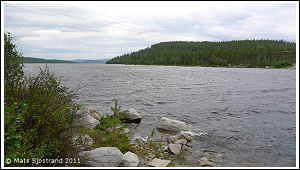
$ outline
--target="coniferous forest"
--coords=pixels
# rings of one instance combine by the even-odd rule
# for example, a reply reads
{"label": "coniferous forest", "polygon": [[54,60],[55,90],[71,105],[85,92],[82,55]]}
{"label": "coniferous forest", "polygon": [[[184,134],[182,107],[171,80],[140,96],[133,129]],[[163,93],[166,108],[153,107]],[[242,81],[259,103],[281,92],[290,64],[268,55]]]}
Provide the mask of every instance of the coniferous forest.
{"label": "coniferous forest", "polygon": [[280,68],[292,66],[296,61],[296,43],[279,40],[235,40],[233,41],[212,42],[206,41],[199,42],[187,41],[179,41],[163,42],[155,44],[150,47],[134,52],[115,57],[106,63],[109,64],[129,64],[152,65],[169,65],[192,66],[204,66],[243,67],[267,67],[265,66]]}

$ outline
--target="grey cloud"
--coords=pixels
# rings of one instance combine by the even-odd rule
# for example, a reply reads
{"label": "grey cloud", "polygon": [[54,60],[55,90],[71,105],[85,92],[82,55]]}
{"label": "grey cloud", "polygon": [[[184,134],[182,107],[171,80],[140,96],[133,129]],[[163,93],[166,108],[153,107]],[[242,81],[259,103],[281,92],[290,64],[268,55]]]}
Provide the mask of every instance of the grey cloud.
{"label": "grey cloud", "polygon": [[[6,3],[4,9],[4,24],[5,30],[11,32],[18,46],[25,56],[50,58],[61,59],[71,59],[82,58],[97,59],[113,57],[141,49],[162,41],[183,40],[204,41],[221,41],[237,39],[283,39],[289,41],[295,41],[296,37],[296,8],[295,4],[282,3],[252,3],[233,5],[221,4],[217,2],[213,5],[203,6],[199,5],[199,9],[195,7],[190,11],[182,7],[183,11],[170,11],[170,15],[163,15],[167,12],[158,10],[148,11],[139,15],[132,13],[125,8],[115,16],[106,15],[107,9],[100,4],[96,11],[85,10],[84,8],[65,5],[58,3],[44,3],[40,4],[34,3]],[[113,11],[114,7],[109,9]]]}

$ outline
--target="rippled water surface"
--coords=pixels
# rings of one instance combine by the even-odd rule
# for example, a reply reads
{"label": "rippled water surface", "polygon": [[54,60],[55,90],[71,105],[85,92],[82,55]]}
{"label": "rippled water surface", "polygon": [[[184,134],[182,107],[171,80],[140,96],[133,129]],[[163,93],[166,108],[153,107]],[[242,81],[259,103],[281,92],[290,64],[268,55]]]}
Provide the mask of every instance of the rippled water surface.
{"label": "rippled water surface", "polygon": [[[62,84],[74,88],[82,83],[86,86],[79,91],[79,101],[87,106],[93,106],[106,113],[111,113],[110,108],[114,103],[114,99],[118,99],[119,103],[123,109],[133,108],[142,114],[142,121],[135,131],[142,135],[149,135],[162,116],[172,118],[190,123],[201,132],[208,134],[197,138],[198,144],[193,146],[194,150],[208,149],[222,153],[226,158],[220,166],[296,166],[296,70],[284,69],[233,68],[186,67],[170,66],[146,66],[91,64],[48,64],[49,69],[58,76],[63,76]],[[28,73],[35,74],[39,71],[38,67],[45,64],[25,64],[24,70]],[[194,160],[198,159],[201,155],[194,152]]]}

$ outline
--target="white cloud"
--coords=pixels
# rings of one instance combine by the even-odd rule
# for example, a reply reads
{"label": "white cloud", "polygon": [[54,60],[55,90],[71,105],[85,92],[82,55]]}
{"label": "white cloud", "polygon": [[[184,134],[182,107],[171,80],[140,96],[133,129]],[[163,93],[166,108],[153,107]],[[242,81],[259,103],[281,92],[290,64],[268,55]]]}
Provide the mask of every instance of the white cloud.
{"label": "white cloud", "polygon": [[192,41],[219,41],[239,39],[283,39],[289,41],[295,41],[296,37],[296,3],[238,2],[61,2],[63,3],[5,3],[4,20],[5,30],[10,31],[15,38],[16,43],[25,56],[64,59],[88,58],[92,59],[109,58],[126,53],[136,51],[158,42],[179,40]]}

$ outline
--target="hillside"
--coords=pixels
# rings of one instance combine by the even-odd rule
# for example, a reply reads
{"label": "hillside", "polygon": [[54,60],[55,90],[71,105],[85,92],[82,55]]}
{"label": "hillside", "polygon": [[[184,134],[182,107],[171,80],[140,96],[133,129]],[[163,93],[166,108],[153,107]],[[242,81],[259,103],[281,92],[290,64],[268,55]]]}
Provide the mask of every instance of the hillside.
{"label": "hillside", "polygon": [[152,45],[153,46],[128,54],[118,56],[107,62],[107,64],[127,64],[158,65],[176,65],[197,66],[195,65],[204,66],[220,66],[229,67],[233,66],[246,67],[264,67],[268,66],[275,67],[289,67],[296,62],[296,43],[288,42],[281,40],[235,40],[233,41],[211,42],[207,41],[199,42],[182,41],[164,42]]}
{"label": "hillside", "polygon": [[80,63],[105,63],[111,59],[101,59],[97,60],[83,59],[75,59],[77,60],[72,60],[73,62]]}
{"label": "hillside", "polygon": [[23,63],[75,63],[71,61],[61,60],[53,60],[55,59],[51,60],[39,58],[25,57],[23,59]]}

